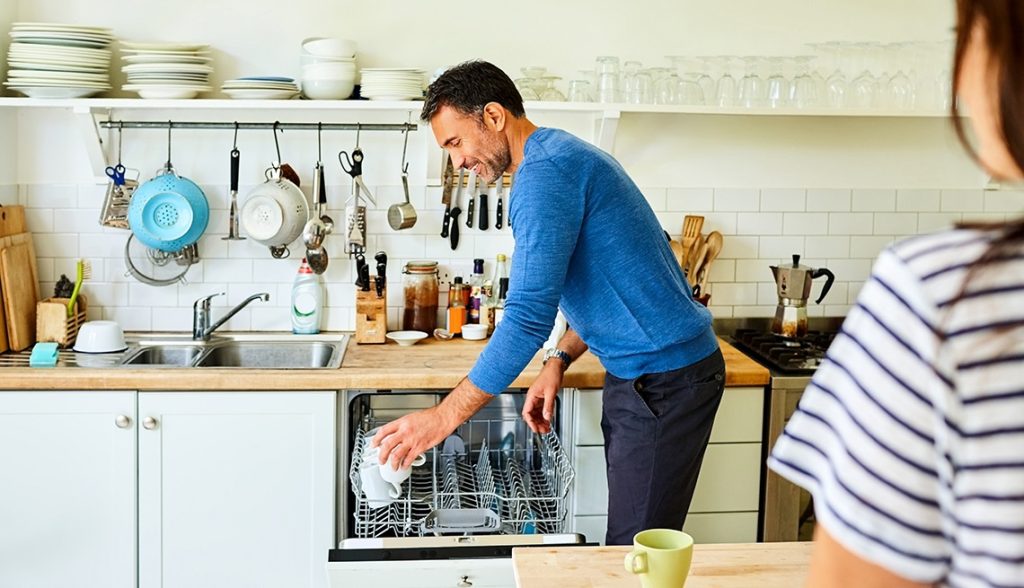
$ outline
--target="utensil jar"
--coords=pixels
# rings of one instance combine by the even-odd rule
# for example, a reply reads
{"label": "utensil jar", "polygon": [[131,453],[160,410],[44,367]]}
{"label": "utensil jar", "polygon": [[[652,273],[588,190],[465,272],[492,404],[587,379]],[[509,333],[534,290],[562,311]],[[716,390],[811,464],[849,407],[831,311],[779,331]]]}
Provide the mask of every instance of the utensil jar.
{"label": "utensil jar", "polygon": [[413,330],[432,333],[437,325],[437,319],[439,295],[438,278],[438,265],[436,261],[410,261],[404,266],[403,273],[404,305],[403,316],[403,330]]}

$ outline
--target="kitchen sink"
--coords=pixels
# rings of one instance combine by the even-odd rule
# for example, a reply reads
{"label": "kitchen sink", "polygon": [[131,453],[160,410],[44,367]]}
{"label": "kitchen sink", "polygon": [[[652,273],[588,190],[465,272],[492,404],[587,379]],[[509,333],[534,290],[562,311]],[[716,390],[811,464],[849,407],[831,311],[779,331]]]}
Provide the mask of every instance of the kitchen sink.
{"label": "kitchen sink", "polygon": [[230,342],[214,346],[201,356],[195,365],[199,367],[231,367],[285,369],[318,368],[336,368],[340,366],[342,352],[337,343],[321,342]]}
{"label": "kitchen sink", "polygon": [[147,337],[131,344],[120,365],[128,367],[246,368],[259,369],[330,369],[340,367],[348,342],[349,335],[320,335],[308,336],[236,334],[205,342],[173,337],[165,339]]}

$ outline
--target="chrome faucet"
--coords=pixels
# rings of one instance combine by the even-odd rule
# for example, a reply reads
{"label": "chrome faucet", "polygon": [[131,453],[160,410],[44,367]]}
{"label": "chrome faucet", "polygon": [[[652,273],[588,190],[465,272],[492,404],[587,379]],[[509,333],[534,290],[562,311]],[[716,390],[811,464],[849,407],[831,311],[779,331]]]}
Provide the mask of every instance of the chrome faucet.
{"label": "chrome faucet", "polygon": [[194,304],[193,325],[193,340],[208,340],[213,331],[219,327],[247,305],[257,299],[264,301],[269,301],[269,293],[258,293],[252,295],[230,310],[216,322],[211,325],[211,298],[226,294],[222,292],[197,299]]}

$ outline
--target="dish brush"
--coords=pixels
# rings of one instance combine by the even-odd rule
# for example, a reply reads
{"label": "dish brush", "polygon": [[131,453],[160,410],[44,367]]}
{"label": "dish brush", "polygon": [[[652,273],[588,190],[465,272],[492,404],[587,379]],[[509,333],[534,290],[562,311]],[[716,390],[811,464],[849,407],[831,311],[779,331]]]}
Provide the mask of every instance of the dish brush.
{"label": "dish brush", "polygon": [[75,305],[82,285],[85,279],[91,279],[92,267],[90,262],[80,258],[76,264],[76,280],[72,294],[67,304],[67,317],[73,316]]}

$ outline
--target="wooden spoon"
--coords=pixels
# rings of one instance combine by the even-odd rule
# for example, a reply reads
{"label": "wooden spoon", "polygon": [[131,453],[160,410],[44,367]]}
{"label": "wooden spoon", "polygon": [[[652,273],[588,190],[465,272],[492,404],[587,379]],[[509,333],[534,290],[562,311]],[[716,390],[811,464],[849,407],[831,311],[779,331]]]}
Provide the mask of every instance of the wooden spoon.
{"label": "wooden spoon", "polygon": [[720,253],[724,243],[723,235],[717,231],[712,231],[707,237],[706,242],[707,250],[706,257],[701,268],[701,275],[699,283],[701,292],[706,294],[708,276],[711,265]]}
{"label": "wooden spoon", "polygon": [[678,264],[679,264],[682,269],[684,263],[683,256],[683,248],[681,243],[671,238],[670,242],[670,246]]}
{"label": "wooden spoon", "polygon": [[705,218],[703,216],[695,215],[686,215],[683,222],[681,239],[683,255],[684,259],[689,261],[695,252],[691,250],[698,248],[701,232]]}

